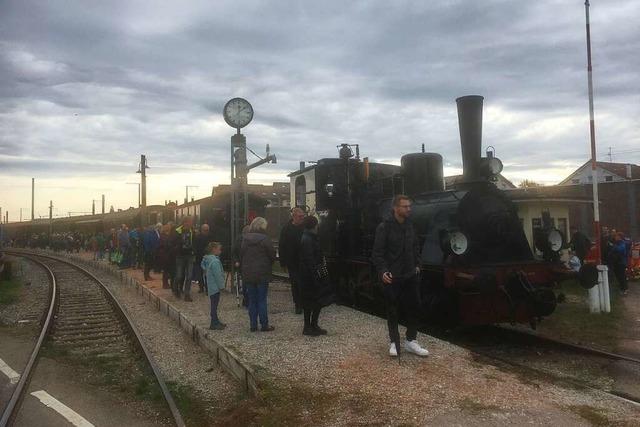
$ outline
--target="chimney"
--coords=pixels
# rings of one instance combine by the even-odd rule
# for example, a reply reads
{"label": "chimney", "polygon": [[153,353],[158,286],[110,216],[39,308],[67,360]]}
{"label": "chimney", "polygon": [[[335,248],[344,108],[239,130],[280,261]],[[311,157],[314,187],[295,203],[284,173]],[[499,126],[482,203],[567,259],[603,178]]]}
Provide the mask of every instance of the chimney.
{"label": "chimney", "polygon": [[632,165],[630,164],[626,164],[626,178],[628,179],[632,179]]}
{"label": "chimney", "polygon": [[299,164],[299,169],[302,170],[305,168],[305,161],[300,161]]}
{"label": "chimney", "polygon": [[465,182],[470,182],[480,180],[481,149],[482,141],[482,122],[483,96],[474,95],[461,97],[456,99],[458,113],[459,127],[463,165],[463,178]]}

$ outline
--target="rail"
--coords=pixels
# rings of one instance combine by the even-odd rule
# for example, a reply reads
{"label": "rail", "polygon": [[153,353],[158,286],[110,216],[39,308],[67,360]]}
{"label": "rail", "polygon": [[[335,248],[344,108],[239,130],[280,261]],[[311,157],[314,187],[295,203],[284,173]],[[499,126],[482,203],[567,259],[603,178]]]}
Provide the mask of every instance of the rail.
{"label": "rail", "polygon": [[[34,259],[33,256],[54,260],[69,265],[83,273],[97,283],[105,294],[118,315],[122,318],[123,322],[129,330],[130,334],[135,337],[135,344],[144,356],[152,369],[154,375],[177,426],[184,427],[185,424],[181,414],[164,380],[159,368],[153,359],[153,357],[144,344],[141,336],[130,317],[125,311],[114,295],[103,282],[90,272],[84,268],[76,264],[61,258],[40,254],[31,254],[23,252],[11,251],[9,253],[18,256],[26,257],[46,268],[55,284],[55,278],[51,269],[45,264]],[[38,341],[37,350],[33,353],[25,371],[29,375],[34,362],[40,349],[40,346],[51,324],[54,303],[50,307],[48,318]],[[13,415],[18,401],[17,399],[11,408],[11,412],[7,417],[7,422]],[[0,422],[0,427],[5,427],[5,424]],[[28,376],[23,374],[21,381]],[[20,393],[23,393],[23,389],[20,389]],[[14,393],[18,391],[18,386]]]}
{"label": "rail", "polygon": [[[29,259],[43,267],[47,272],[50,282],[50,296],[49,307],[45,316],[42,328],[35,345],[23,372],[13,392],[9,402],[0,420],[0,427],[5,427],[13,420],[19,403],[22,399],[34,367],[43,342],[51,326],[57,300],[57,285],[55,277],[52,270],[42,262],[22,254],[12,253],[15,255],[24,257]],[[11,253],[6,251],[4,253]]]}

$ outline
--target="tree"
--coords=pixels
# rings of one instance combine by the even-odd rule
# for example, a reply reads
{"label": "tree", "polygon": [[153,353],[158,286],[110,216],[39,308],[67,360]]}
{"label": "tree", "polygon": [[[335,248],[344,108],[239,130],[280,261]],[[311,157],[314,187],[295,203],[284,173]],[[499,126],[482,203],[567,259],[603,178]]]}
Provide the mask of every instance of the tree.
{"label": "tree", "polygon": [[532,180],[526,179],[522,181],[521,181],[519,185],[517,186],[520,188],[527,188],[542,187],[543,185],[544,184],[540,184]]}

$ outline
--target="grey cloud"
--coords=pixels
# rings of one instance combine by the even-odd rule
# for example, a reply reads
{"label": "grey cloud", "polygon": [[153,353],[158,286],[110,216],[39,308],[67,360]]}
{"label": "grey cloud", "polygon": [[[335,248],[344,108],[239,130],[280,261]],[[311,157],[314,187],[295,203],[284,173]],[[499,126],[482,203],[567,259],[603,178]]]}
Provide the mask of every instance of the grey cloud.
{"label": "grey cloud", "polygon": [[[178,153],[189,149],[184,168],[221,164],[226,167],[230,129],[220,119],[225,100],[242,95],[252,101],[257,114],[246,132],[254,149],[268,143],[278,155],[279,167],[297,168],[297,162],[335,154],[335,145],[344,140],[357,141],[372,158],[400,158],[400,153],[419,149],[421,143],[443,153],[450,165],[460,165],[454,98],[471,93],[485,95],[487,107],[497,106],[519,118],[514,124],[485,125],[487,142],[497,146],[504,160],[531,168],[542,167],[554,156],[581,164],[587,154],[582,148],[586,130],[541,143],[531,137],[515,138],[520,130],[550,117],[574,117],[587,113],[583,5],[558,1],[523,2],[497,1],[479,2],[292,2],[196,2],[178,5],[116,1],[104,3],[68,2],[8,2],[0,19],[0,153],[77,159],[98,157],[119,162],[135,159],[142,151],[161,164],[170,164]],[[632,147],[635,128],[617,124],[638,115],[639,35],[637,29],[638,10],[626,17],[622,11],[633,10],[631,1],[617,1],[592,7],[597,114],[608,112],[612,118],[598,129],[603,141],[621,148]],[[16,52],[39,62],[36,72],[28,73],[16,66]],[[23,163],[5,166],[16,172],[42,166]],[[63,168],[49,164],[50,172],[63,173]],[[171,168],[158,167],[159,173],[169,173]]]}

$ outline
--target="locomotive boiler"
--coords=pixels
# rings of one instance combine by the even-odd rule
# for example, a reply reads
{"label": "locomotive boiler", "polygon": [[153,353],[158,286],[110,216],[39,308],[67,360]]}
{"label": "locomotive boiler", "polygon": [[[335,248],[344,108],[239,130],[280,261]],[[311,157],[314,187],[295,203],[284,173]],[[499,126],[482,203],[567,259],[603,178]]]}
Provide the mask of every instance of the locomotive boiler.
{"label": "locomotive boiler", "polygon": [[[485,158],[481,156],[482,114],[483,99],[480,95],[457,98],[457,102],[464,175],[453,185],[445,190],[442,155],[435,153],[413,153],[402,156],[400,166],[370,162],[353,153],[351,146],[344,144],[340,147],[338,158],[321,159],[316,164],[290,174],[293,204],[307,206],[320,219],[319,238],[327,259],[330,274],[340,297],[356,304],[382,302],[382,285],[370,261],[376,226],[391,212],[392,198],[397,194],[406,194],[413,200],[411,217],[421,242],[421,301],[425,316],[451,324],[472,325],[511,322],[532,324],[553,312],[558,301],[554,289],[559,280],[574,274],[560,262],[558,254],[564,243],[563,235],[546,220],[543,229],[536,231],[534,252],[527,240],[515,206],[504,191],[497,188],[494,182],[502,169],[502,163],[489,152]],[[583,282],[594,282],[594,269],[586,268],[580,276]]]}

